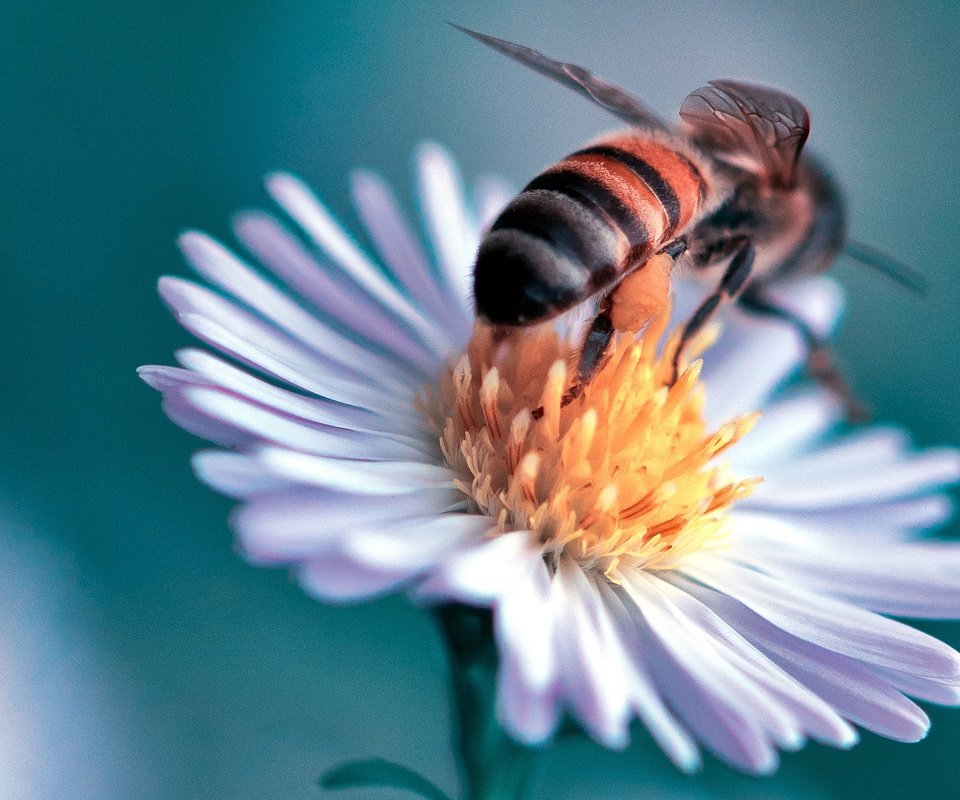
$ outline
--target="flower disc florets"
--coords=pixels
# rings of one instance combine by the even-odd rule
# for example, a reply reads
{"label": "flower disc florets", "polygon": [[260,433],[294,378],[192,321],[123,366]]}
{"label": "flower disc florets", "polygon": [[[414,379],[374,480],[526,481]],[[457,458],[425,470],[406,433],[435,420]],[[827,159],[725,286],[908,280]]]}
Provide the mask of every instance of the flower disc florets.
{"label": "flower disc florets", "polygon": [[[438,433],[445,460],[460,475],[456,483],[480,512],[497,520],[494,534],[529,529],[551,554],[570,553],[582,566],[608,574],[625,562],[645,569],[670,569],[685,554],[721,540],[728,507],[751,492],[757,480],[734,480],[712,460],[746,433],[756,423],[757,413],[739,417],[710,433],[703,418],[704,391],[699,379],[701,361],[690,363],[671,387],[669,382],[676,332],[658,353],[658,345],[668,318],[666,313],[651,324],[642,340],[624,338],[613,346],[609,360],[576,401],[561,404],[576,357],[575,342],[549,325],[517,332],[500,341],[489,327],[477,326],[465,354],[441,377],[438,394],[431,392],[425,405]],[[703,339],[691,349],[698,351],[708,343]]]}

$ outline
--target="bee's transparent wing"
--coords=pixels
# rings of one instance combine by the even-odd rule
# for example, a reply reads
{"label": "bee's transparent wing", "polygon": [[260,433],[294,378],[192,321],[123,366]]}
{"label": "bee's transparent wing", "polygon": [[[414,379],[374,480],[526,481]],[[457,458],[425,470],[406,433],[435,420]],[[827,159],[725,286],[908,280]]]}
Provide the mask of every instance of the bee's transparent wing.
{"label": "bee's transparent wing", "polygon": [[729,80],[717,80],[689,94],[681,106],[680,115],[692,129],[692,136],[697,142],[714,150],[719,157],[729,156],[730,160],[763,172],[775,186],[790,186],[793,182],[796,163],[809,133],[809,115],[804,105],[790,95],[772,88]]}
{"label": "bee's transparent wing", "polygon": [[483,43],[540,73],[549,77],[578,92],[632,125],[655,130],[670,130],[670,126],[627,91],[599,78],[580,66],[556,61],[535,50],[450,23],[456,28]]}

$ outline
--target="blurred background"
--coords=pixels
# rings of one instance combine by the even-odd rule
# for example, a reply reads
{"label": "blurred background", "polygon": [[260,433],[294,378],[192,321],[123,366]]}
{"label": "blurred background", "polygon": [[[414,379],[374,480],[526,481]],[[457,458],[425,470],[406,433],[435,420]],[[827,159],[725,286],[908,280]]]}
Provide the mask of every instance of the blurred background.
{"label": "blurred background", "polygon": [[[873,401],[879,419],[903,422],[922,444],[960,444],[958,389],[960,198],[960,5],[919,1],[899,9],[866,3],[723,3],[549,0],[491,3],[272,0],[268,2],[41,2],[0,6],[0,663],[0,794],[5,798],[319,798],[316,777],[338,759],[382,755],[422,770],[450,792],[457,787],[448,748],[442,656],[428,620],[400,598],[340,609],[307,601],[282,572],[252,569],[235,556],[226,519],[231,504],[196,483],[187,460],[199,443],[163,418],[157,396],[135,378],[137,364],[170,362],[172,350],[189,342],[154,294],[160,273],[186,273],[172,242],[180,229],[196,226],[227,238],[230,214],[265,202],[260,176],[279,167],[301,174],[351,224],[345,175],[353,164],[373,167],[408,191],[412,148],[426,137],[449,146],[469,178],[492,170],[517,184],[613,123],[603,112],[444,26],[446,18],[577,61],[632,89],[669,116],[688,91],[714,77],[738,77],[783,86],[807,102],[814,122],[810,144],[832,164],[850,199],[852,235],[911,262],[927,276],[933,290],[922,300],[856,265],[841,263],[835,273],[850,295],[838,349],[858,392]],[[919,745],[896,745],[870,735],[850,754],[815,746],[787,757],[775,779],[745,779],[712,762],[697,778],[679,777],[641,732],[628,752],[616,755],[586,743],[565,744],[544,758],[535,797],[745,798],[954,797],[960,785],[960,712],[932,708],[932,735]],[[960,647],[960,625],[924,627]]]}

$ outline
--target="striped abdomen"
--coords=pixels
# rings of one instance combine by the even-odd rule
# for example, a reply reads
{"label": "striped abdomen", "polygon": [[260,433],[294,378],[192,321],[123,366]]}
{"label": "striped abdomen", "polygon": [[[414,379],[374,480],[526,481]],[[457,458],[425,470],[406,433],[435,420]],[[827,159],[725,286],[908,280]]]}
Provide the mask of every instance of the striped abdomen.
{"label": "striped abdomen", "polygon": [[694,164],[667,144],[631,132],[612,135],[565,158],[535,178],[501,213],[480,246],[474,274],[474,290],[478,315],[489,323],[514,326],[542,321],[564,311],[615,282],[625,271],[645,262],[661,245],[682,231],[699,210],[705,190],[704,180]]}

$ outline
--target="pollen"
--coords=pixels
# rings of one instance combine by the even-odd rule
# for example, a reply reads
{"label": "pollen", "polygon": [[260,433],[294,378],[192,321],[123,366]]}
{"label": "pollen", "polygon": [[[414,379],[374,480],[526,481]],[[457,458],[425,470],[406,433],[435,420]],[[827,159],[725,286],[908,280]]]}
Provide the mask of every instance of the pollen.
{"label": "pollen", "polygon": [[[443,458],[457,475],[456,485],[473,509],[494,519],[490,535],[527,530],[540,541],[548,558],[568,553],[585,568],[608,574],[622,566],[655,570],[673,569],[684,555],[700,549],[722,545],[730,506],[753,491],[759,479],[736,480],[719,457],[755,425],[757,412],[733,419],[716,430],[708,429],[703,416],[705,390],[700,378],[702,360],[689,361],[671,386],[671,356],[679,339],[678,330],[665,337],[668,310],[650,324],[641,339],[623,336],[613,344],[607,363],[574,401],[563,403],[577,360],[577,343],[550,325],[512,332],[507,338],[498,338],[491,328],[477,324],[466,351],[418,401],[436,432]],[[707,348],[716,334],[711,328],[686,349],[695,356]]]}

